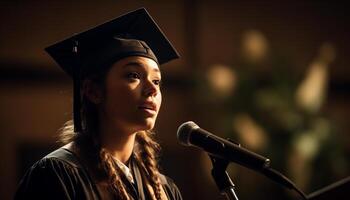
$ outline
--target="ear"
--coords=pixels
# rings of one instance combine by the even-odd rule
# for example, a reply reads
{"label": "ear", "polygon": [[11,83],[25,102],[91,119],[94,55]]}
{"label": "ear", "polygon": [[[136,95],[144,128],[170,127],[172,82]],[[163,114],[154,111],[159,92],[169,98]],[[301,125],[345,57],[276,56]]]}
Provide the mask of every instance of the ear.
{"label": "ear", "polygon": [[88,79],[83,81],[83,95],[84,95],[93,103],[98,104],[102,102],[103,93],[102,92],[102,88],[98,85],[92,81]]}

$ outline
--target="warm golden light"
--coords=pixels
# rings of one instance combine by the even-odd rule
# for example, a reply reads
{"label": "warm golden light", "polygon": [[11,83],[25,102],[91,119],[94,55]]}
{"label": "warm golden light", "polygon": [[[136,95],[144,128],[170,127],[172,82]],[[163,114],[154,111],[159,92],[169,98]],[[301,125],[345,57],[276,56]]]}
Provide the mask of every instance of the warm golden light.
{"label": "warm golden light", "polygon": [[268,140],[267,135],[262,127],[252,118],[247,114],[240,114],[235,117],[233,121],[233,126],[234,130],[238,133],[240,140],[241,143],[248,148],[254,150],[263,150],[266,146],[268,142]]}
{"label": "warm golden light", "polygon": [[234,70],[228,66],[222,65],[213,65],[207,73],[207,78],[209,83],[213,90],[218,96],[222,97],[226,97],[231,95],[234,91],[235,85],[236,87],[237,78],[236,74]]}
{"label": "warm golden light", "polygon": [[269,48],[268,42],[266,38],[261,31],[255,30],[251,30],[249,31],[248,31],[243,34],[242,47],[242,52],[245,58],[249,61],[255,62],[259,62],[265,58],[268,52],[268,48]]}
{"label": "warm golden light", "polygon": [[328,43],[324,43],[320,48],[319,53],[314,62],[310,64],[309,68],[304,79],[299,86],[296,92],[296,99],[297,105],[303,109],[308,112],[313,113],[317,112],[320,108],[325,99],[326,96],[329,72],[328,67],[331,62],[334,61],[336,55],[335,50],[332,44]]}

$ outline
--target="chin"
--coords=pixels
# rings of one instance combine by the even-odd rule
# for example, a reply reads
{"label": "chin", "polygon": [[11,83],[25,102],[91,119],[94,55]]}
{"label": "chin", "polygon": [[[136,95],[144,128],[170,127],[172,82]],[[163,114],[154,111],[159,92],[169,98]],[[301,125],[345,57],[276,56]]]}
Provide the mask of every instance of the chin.
{"label": "chin", "polygon": [[147,124],[146,122],[145,130],[152,130],[154,128],[155,124],[154,122],[148,122]]}
{"label": "chin", "polygon": [[142,131],[148,131],[153,129],[155,125],[155,120],[153,119],[146,119],[144,120],[138,124],[138,127],[140,127],[139,130]]}

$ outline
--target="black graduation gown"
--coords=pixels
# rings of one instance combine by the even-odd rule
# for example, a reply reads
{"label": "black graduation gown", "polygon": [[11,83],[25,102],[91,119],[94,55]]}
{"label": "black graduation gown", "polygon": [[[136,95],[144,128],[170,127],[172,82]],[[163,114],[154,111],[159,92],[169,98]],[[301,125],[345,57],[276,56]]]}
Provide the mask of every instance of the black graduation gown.
{"label": "black graduation gown", "polygon": [[[43,158],[34,164],[26,173],[21,181],[15,196],[15,200],[26,199],[58,199],[62,200],[81,199],[93,200],[102,199],[111,199],[111,196],[105,194],[107,190],[101,190],[101,188],[90,175],[88,169],[79,160],[75,153],[66,148],[62,147]],[[125,184],[130,195],[131,199],[144,200],[150,199],[146,188],[143,184],[142,178],[138,166],[132,158],[130,165],[131,166],[136,184],[132,184],[130,181],[124,180]],[[169,200],[181,200],[182,198],[180,193],[177,187],[171,179],[161,174],[161,181],[165,192]]]}

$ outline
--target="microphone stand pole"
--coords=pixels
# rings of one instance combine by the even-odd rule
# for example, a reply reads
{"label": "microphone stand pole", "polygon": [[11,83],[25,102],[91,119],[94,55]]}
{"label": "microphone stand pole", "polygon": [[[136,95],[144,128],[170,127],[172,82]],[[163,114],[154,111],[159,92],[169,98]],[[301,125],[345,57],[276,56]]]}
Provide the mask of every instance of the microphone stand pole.
{"label": "microphone stand pole", "polygon": [[238,198],[235,192],[235,186],[231,179],[226,171],[226,169],[229,163],[227,160],[213,156],[209,154],[208,154],[212,162],[213,168],[211,172],[212,172],[212,176],[222,195],[225,195],[228,200],[238,200]]}

